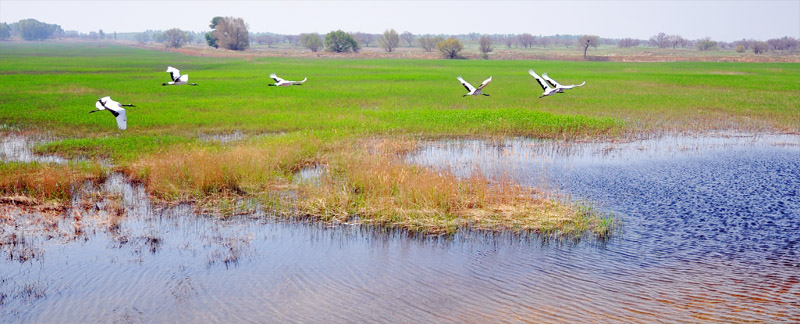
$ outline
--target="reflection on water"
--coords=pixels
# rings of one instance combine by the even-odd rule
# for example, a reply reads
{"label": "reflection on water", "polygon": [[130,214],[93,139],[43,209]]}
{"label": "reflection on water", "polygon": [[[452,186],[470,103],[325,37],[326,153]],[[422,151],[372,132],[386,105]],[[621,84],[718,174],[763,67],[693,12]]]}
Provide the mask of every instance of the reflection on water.
{"label": "reflection on water", "polygon": [[8,162],[10,161],[23,162],[66,163],[68,161],[58,156],[46,155],[34,155],[30,148],[38,141],[29,137],[13,134],[15,133],[4,134],[0,133],[0,162]]}
{"label": "reflection on water", "polygon": [[[0,221],[0,322],[132,323],[169,322],[571,322],[603,321],[638,322],[800,321],[800,204],[797,191],[800,186],[800,140],[791,136],[756,137],[671,138],[622,144],[555,145],[543,142],[520,140],[491,145],[481,142],[433,143],[409,158],[418,163],[449,167],[464,173],[477,169],[493,176],[508,176],[526,184],[549,185],[572,197],[592,200],[623,219],[624,233],[608,242],[544,243],[533,237],[463,233],[453,238],[418,238],[355,226],[328,227],[322,224],[279,221],[261,213],[228,219],[193,214],[190,205],[154,209],[140,188],[115,175],[97,189],[87,184],[66,215],[53,216],[29,215],[8,209]],[[26,248],[34,252],[27,258],[12,257]]]}
{"label": "reflection on water", "polygon": [[198,139],[209,142],[214,141],[224,144],[242,140],[246,138],[245,134],[238,131],[235,131],[231,133],[215,134],[198,134]]}
{"label": "reflection on water", "polygon": [[[763,135],[723,134],[715,136],[687,137],[668,137],[624,143],[557,144],[543,141],[513,140],[493,144],[477,141],[465,141],[432,143],[410,158],[414,162],[428,166],[449,168],[462,175],[477,171],[492,177],[509,177],[523,184],[549,187],[576,199],[592,201],[622,219],[624,232],[620,238],[605,245],[605,253],[585,251],[575,253],[581,258],[570,266],[591,270],[593,280],[603,280],[602,289],[614,301],[603,301],[597,304],[638,314],[678,320],[800,320],[800,180],[800,137],[791,135]],[[592,290],[589,295],[603,294]]]}

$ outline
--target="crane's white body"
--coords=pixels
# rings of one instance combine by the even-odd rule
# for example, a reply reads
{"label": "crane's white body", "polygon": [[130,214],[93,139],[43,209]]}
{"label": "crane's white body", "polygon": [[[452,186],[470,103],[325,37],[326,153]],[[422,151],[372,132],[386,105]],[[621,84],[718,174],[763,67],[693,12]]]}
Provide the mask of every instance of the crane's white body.
{"label": "crane's white body", "polygon": [[544,92],[542,94],[539,98],[556,94],[558,91],[554,88],[550,87],[550,85],[533,70],[529,70],[529,72],[536,80],[542,88]]}
{"label": "crane's white body", "polygon": [[547,73],[543,73],[542,77],[554,87],[558,93],[562,93],[566,90],[568,90],[577,87],[583,86],[585,83],[585,81],[580,84],[574,85],[562,85],[548,76]]}
{"label": "crane's white body", "polygon": [[273,84],[267,84],[270,86],[284,86],[301,85],[308,80],[305,78],[301,81],[293,81],[285,80],[279,77],[274,73],[273,73],[269,76],[276,82]]}
{"label": "crane's white body", "polygon": [[[106,110],[110,112],[115,116],[118,127],[121,130],[125,130],[127,127],[126,112],[122,104],[113,100],[108,96],[99,99],[96,103],[97,110],[91,111],[90,113]],[[126,106],[134,106],[132,105],[123,105]]]}
{"label": "crane's white body", "polygon": [[482,89],[488,85],[492,80],[491,76],[487,79],[482,82],[479,87],[476,88],[469,83],[464,80],[461,76],[457,77],[457,78],[461,83],[468,91],[469,92],[461,97],[465,97],[471,95],[477,96],[481,95],[488,96],[490,95],[482,93]]}
{"label": "crane's white body", "polygon": [[189,85],[196,86],[196,83],[188,83],[188,74],[180,75],[180,70],[170,66],[168,66],[166,72],[170,73],[170,77],[172,81],[166,83],[162,83],[162,85],[183,85],[187,84]]}

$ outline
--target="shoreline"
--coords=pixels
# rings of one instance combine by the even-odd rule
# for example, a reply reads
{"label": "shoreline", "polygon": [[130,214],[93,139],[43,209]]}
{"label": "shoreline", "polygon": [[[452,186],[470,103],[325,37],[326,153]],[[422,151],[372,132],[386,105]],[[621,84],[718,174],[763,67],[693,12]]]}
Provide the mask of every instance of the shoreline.
{"label": "shoreline", "polygon": [[[582,228],[580,236],[592,231],[598,239],[611,235],[619,220],[609,219],[600,214],[586,214],[574,209],[578,206],[573,203],[568,203],[549,192],[521,186],[512,181],[479,177],[467,180],[486,190],[500,184],[516,193],[511,197],[524,193],[528,198],[511,203],[504,208],[503,195],[487,200],[489,204],[479,208],[468,208],[454,214],[455,218],[448,221],[430,217],[397,219],[396,211],[386,211],[367,204],[369,208],[361,210],[331,203],[350,194],[343,192],[328,192],[333,188],[348,184],[328,177],[329,173],[324,170],[336,167],[329,161],[317,161],[304,166],[313,165],[318,169],[309,178],[297,180],[298,176],[305,168],[294,170],[286,183],[269,185],[271,189],[262,191],[223,191],[202,197],[183,196],[173,197],[159,197],[156,191],[147,190],[147,179],[139,179],[122,166],[110,166],[100,177],[79,179],[73,186],[73,197],[85,186],[100,186],[111,177],[117,177],[132,186],[142,186],[148,200],[157,208],[166,208],[185,204],[190,206],[195,214],[204,214],[222,218],[251,214],[259,209],[278,218],[290,220],[309,219],[324,224],[354,225],[399,230],[426,235],[451,235],[462,231],[526,233],[550,233],[562,231],[576,235],[573,230],[568,229],[570,224],[580,220],[585,221],[606,219],[607,223],[595,224],[596,228]],[[798,135],[793,133],[779,132],[757,132],[728,131],[724,132],[706,132],[659,134],[612,140],[566,141],[543,139],[539,140],[523,137],[504,137],[500,139],[477,137],[472,140],[486,143],[520,140],[537,142],[558,147],[570,147],[574,145],[624,145],[649,140],[656,140],[671,137],[708,138],[747,138],[765,136]],[[67,217],[64,213],[74,205],[88,203],[84,201],[41,199],[18,194],[0,196],[0,206],[49,215]],[[374,155],[371,159],[383,159],[394,156],[404,159],[411,153],[420,150],[430,143],[467,140],[463,137],[432,140],[418,140],[411,143],[399,143],[395,140],[373,139],[386,148],[381,155]],[[535,210],[541,210],[542,203],[556,209],[567,208],[557,213],[556,222],[566,222],[559,225],[541,223],[541,218],[520,222],[520,218],[506,218],[522,210],[529,210],[522,214],[533,215]],[[382,165],[390,167],[367,173],[366,177],[387,179],[399,177],[402,172],[389,177],[391,170],[415,165],[390,158]],[[431,176],[442,172],[428,166],[419,181],[404,185],[393,182],[380,183],[370,191],[379,191],[386,187],[406,186],[410,188],[422,187],[432,180]],[[370,159],[362,156],[339,162],[341,168]],[[446,183],[465,183],[452,175],[448,175],[443,178]],[[389,194],[377,194],[377,201],[385,201],[386,197],[393,197]],[[355,168],[371,169],[363,163]],[[407,209],[404,213],[419,213]],[[493,220],[498,216],[506,221]],[[487,213],[496,215],[487,219]],[[564,218],[567,214],[577,218]],[[551,197],[544,200],[535,197]],[[368,213],[377,213],[371,218]],[[352,175],[355,171],[344,171]],[[380,216],[388,212],[389,216]]]}

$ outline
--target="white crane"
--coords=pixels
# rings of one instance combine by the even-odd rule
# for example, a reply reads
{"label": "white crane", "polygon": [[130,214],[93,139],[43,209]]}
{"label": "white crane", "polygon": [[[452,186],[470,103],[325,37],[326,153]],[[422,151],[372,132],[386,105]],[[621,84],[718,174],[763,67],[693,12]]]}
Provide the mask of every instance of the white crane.
{"label": "white crane", "polygon": [[123,106],[128,107],[136,107],[131,104],[122,104],[113,100],[108,96],[107,96],[97,100],[96,105],[97,110],[90,111],[89,113],[92,113],[101,111],[106,110],[110,112],[115,116],[119,130],[125,130],[127,127],[126,112]]}
{"label": "white crane", "polygon": [[307,78],[305,78],[301,81],[291,81],[285,80],[279,77],[274,73],[273,73],[269,76],[276,82],[273,84],[267,84],[270,86],[284,86],[301,85],[305,82],[306,82]]}
{"label": "white crane", "polygon": [[187,84],[193,86],[197,86],[197,83],[188,83],[188,74],[180,75],[180,70],[177,69],[169,65],[166,72],[170,73],[171,81],[167,83],[162,83],[162,86],[171,85],[182,85]]}
{"label": "white crane", "polygon": [[530,69],[529,74],[533,76],[542,88],[544,92],[542,94],[539,98],[556,94],[558,92],[555,88],[551,88],[549,84],[537,74],[534,70]]}
{"label": "white crane", "polygon": [[480,95],[489,96],[491,95],[487,94],[482,93],[482,89],[488,85],[492,80],[491,76],[487,79],[482,82],[478,88],[476,88],[469,83],[464,80],[461,76],[456,77],[461,83],[469,92],[461,97],[465,97],[471,95],[478,96]]}
{"label": "white crane", "polygon": [[583,86],[585,83],[585,81],[580,84],[574,85],[570,85],[566,86],[562,85],[549,77],[546,72],[544,73],[543,73],[542,77],[554,87],[558,93],[562,93],[565,91],[563,90],[568,90],[577,87]]}

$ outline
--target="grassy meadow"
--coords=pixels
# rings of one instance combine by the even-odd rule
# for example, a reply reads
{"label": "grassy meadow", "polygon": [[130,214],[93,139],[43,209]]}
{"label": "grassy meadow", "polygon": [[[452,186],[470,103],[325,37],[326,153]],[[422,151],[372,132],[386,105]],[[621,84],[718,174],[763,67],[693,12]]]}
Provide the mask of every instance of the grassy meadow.
{"label": "grassy meadow", "polygon": [[[636,63],[529,61],[234,57],[211,58],[105,44],[0,43],[0,128],[49,136],[54,140],[36,147],[36,152],[78,158],[122,172],[143,183],[153,196],[165,201],[218,202],[248,197],[326,220],[346,221],[355,215],[370,222],[424,232],[450,232],[458,228],[473,227],[491,229],[603,231],[608,221],[577,206],[538,199],[512,183],[489,181],[478,176],[462,179],[406,164],[401,157],[423,138],[522,136],[574,140],[629,137],[662,132],[692,132],[722,129],[799,132],[800,124],[800,63]],[[44,184],[28,175],[54,166],[6,164],[1,169],[0,195],[32,195],[41,200],[65,198],[63,185]],[[105,96],[137,106],[127,108],[128,130],[119,131],[110,113],[89,114],[98,98]],[[530,67],[567,85],[587,81],[585,87],[538,100],[541,89],[527,72]],[[74,184],[97,175],[96,168],[82,163],[57,168]],[[298,183],[292,179],[295,172],[310,164],[327,165],[319,184]],[[466,91],[455,78],[460,75],[475,86],[490,75],[495,79],[485,90],[491,97],[461,97]],[[160,86],[168,80],[167,65],[175,66],[200,86]],[[309,77],[304,86],[268,87],[271,72],[291,81]],[[247,138],[227,144],[201,140],[205,135],[243,133]],[[299,194],[290,204],[280,202],[277,193],[289,190]]]}

